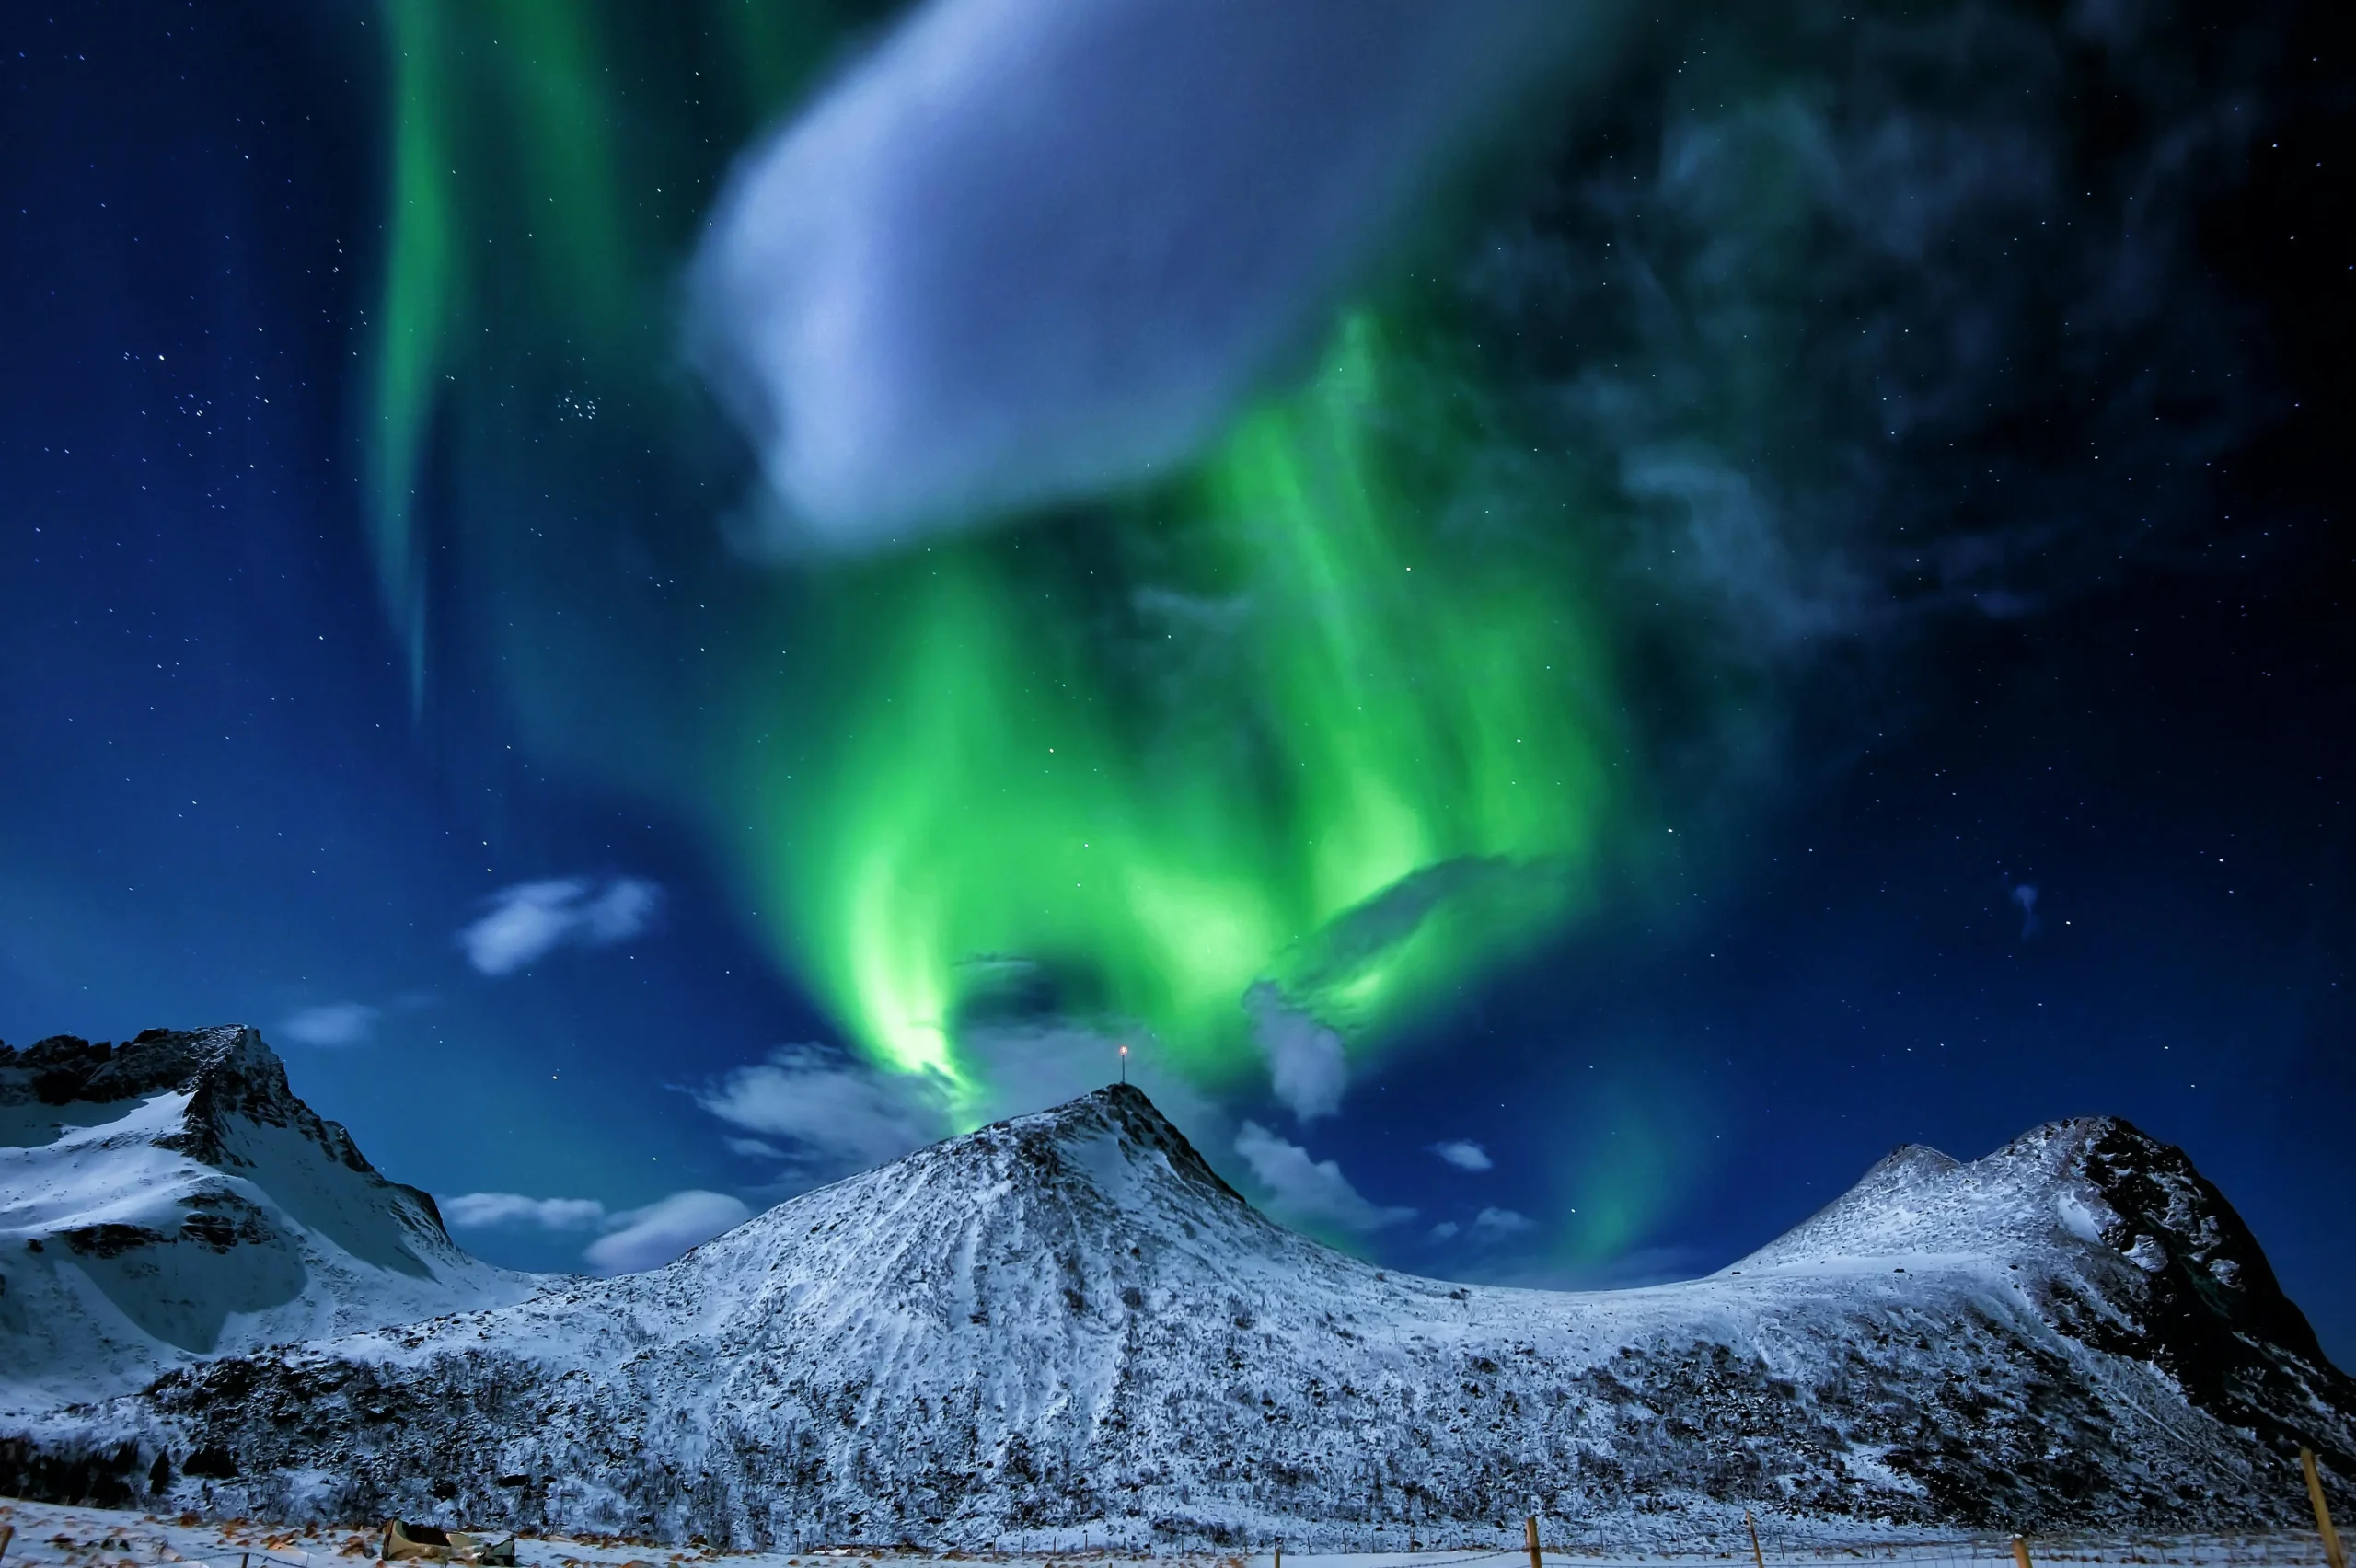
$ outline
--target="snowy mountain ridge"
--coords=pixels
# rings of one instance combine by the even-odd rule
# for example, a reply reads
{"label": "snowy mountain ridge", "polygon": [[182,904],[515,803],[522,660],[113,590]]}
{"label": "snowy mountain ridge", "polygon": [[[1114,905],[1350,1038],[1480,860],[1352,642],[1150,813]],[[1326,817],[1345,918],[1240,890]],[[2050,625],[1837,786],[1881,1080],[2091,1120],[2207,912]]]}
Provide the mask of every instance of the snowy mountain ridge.
{"label": "snowy mountain ridge", "polygon": [[191,1032],[151,1031],[114,1047],[59,1036],[18,1051],[0,1044],[0,1415],[137,1390],[169,1367],[220,1355],[517,1300],[537,1282],[472,1259],[448,1239],[431,1196],[379,1176],[339,1124],[322,1120],[291,1091],[283,1064],[253,1030],[235,1027]]}
{"label": "snowy mountain ridge", "polygon": [[1765,1505],[1869,1529],[1879,1524],[2041,1528],[2097,1522],[2179,1528],[2289,1521],[2303,1505],[2286,1451],[2314,1446],[2336,1480],[2356,1473],[2356,1385],[2327,1363],[2231,1209],[2177,1152],[2112,1119],[2052,1124],[1970,1165],[1904,1149],[1790,1235],[1709,1278],[1631,1291],[1562,1293],[1454,1285],[1383,1271],[1282,1229],[1248,1205],[1138,1090],[1120,1086],[951,1140],[782,1204],[659,1271],[611,1280],[561,1279],[514,1303],[175,1366],[143,1393],[46,1414],[0,1441],[0,1489],[283,1519],[415,1516],[766,1546],[815,1541],[1022,1543],[1084,1528],[1114,1544],[1363,1544],[1379,1527],[1431,1542],[1481,1539],[1529,1511],[1626,1543]]}

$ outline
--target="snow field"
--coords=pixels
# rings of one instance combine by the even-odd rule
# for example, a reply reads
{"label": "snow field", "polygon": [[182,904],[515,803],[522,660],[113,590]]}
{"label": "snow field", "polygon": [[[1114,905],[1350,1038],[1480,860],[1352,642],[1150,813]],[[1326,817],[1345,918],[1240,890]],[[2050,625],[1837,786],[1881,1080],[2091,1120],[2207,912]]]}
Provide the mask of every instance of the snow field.
{"label": "snow field", "polygon": [[[0,1568],[149,1568],[157,1563],[213,1568],[371,1568],[381,1522],[296,1527],[246,1520],[207,1522],[115,1510],[0,1500],[0,1526],[15,1529]],[[1094,1547],[1026,1553],[925,1552],[877,1547],[820,1546],[799,1551],[741,1552],[677,1548],[613,1538],[525,1535],[519,1539],[519,1568],[680,1568],[723,1562],[733,1568],[851,1568],[852,1564],[976,1563],[1007,1568],[1276,1568],[1271,1551],[1129,1554]],[[2032,1562],[2082,1568],[2325,1568],[2321,1543],[2312,1530],[2231,1536],[2073,1536],[2029,1541]],[[1877,1537],[1823,1534],[1819,1522],[1763,1521],[1760,1550],[1768,1568],[2016,1568],[2009,1539],[1891,1533]],[[1751,1562],[1748,1538],[1720,1539],[1683,1551],[1629,1551],[1601,1544],[1542,1542],[1543,1559],[1584,1568],[1744,1568]],[[1282,1555],[1287,1568],[1527,1568],[1527,1552],[1519,1545],[1485,1551],[1456,1549]]]}

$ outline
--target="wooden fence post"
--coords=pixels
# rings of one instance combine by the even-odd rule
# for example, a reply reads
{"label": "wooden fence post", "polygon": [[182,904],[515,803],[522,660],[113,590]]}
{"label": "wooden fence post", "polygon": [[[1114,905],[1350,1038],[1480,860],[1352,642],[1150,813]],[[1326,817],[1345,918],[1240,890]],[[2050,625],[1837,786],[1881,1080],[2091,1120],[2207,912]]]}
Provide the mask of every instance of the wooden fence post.
{"label": "wooden fence post", "polygon": [[1542,1568],[1537,1517],[1532,1516],[1526,1518],[1526,1541],[1530,1568]]}
{"label": "wooden fence post", "polygon": [[2314,1509],[2327,1560],[2331,1568],[2347,1568],[2345,1555],[2331,1517],[2322,1485],[2316,1458],[2312,1450],[2303,1447],[2300,1452],[2304,1479]]}
{"label": "wooden fence post", "polygon": [[1754,1522],[1750,1511],[1746,1509],[1744,1518],[1753,1553],[1755,1568],[1764,1568],[1763,1560]]}
{"label": "wooden fence post", "polygon": [[2033,1568],[2026,1537],[2016,1534],[2012,1540],[2013,1554],[2017,1568]]}

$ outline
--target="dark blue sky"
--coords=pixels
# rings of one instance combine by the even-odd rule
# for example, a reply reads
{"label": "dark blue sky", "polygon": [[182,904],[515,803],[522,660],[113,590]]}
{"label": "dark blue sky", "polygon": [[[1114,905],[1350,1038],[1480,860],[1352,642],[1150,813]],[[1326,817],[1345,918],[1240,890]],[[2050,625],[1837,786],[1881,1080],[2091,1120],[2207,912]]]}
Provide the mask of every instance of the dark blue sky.
{"label": "dark blue sky", "polygon": [[[1300,1133],[1260,1088],[1208,1092],[1208,1124],[1282,1124],[1373,1202],[1418,1211],[1358,1243],[1403,1267],[1538,1281],[1639,1279],[1714,1268],[1800,1218],[1901,1141],[1975,1157],[2042,1119],[2111,1112],[2183,1147],[2241,1210],[2341,1365],[2356,1364],[2356,1158],[2345,1132],[2356,1089],[2351,540],[2345,467],[2352,283],[2338,154],[2350,102],[2335,36],[2289,9],[2248,77],[2267,129],[2188,215],[2178,259],[2234,311],[2215,368],[2262,385],[2168,529],[2092,526],[2146,503],[2094,473],[2036,491],[2028,510],[2071,516],[2021,548],[2047,563],[2006,614],[1917,615],[1758,676],[1780,715],[1772,770],[1743,784],[1650,891],[1490,985],[1357,1077],[1344,1115]],[[698,1096],[783,1044],[845,1039],[745,922],[730,872],[660,801],[553,766],[484,674],[458,659],[421,719],[367,551],[358,440],[383,236],[381,68],[364,29],[287,7],[64,5],[11,10],[0,36],[8,243],[0,278],[0,1036],[121,1038],[148,1024],[260,1023],[310,1102],[346,1124],[387,1173],[438,1193],[593,1198],[616,1216],[687,1188],[768,1201],[791,1179],[736,1151]],[[623,877],[660,888],[658,908],[502,974],[470,963],[457,935],[515,885],[572,878],[583,905]],[[2030,400],[1978,429],[1991,465],[2110,436],[2095,414]],[[462,1233],[487,1257],[569,1267],[588,1233],[517,1227]],[[2160,409],[2143,440],[2200,447],[2215,424]],[[1466,1171],[1427,1152],[1440,1139],[1477,1140],[1493,1168]],[[742,572],[707,518],[706,569]],[[1629,699],[1674,714],[1668,677]],[[1239,1183],[1249,1174],[1224,1141],[1207,1152]]]}

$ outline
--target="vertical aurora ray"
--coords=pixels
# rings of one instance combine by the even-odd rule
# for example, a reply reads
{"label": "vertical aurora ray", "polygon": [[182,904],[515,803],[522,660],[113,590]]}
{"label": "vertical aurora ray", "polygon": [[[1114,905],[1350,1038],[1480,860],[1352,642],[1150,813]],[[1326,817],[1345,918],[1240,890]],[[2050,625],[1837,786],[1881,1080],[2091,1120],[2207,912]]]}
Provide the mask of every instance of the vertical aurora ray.
{"label": "vertical aurora ray", "polygon": [[451,317],[460,307],[462,282],[452,255],[452,232],[458,216],[445,174],[451,157],[440,7],[419,0],[396,0],[385,8],[391,37],[390,87],[393,110],[385,280],[375,358],[374,418],[366,444],[372,546],[385,609],[404,651],[412,708],[422,700],[426,628],[425,565],[419,532],[415,487],[423,458],[436,379]]}
{"label": "vertical aurora ray", "polygon": [[[679,444],[671,298],[677,267],[727,156],[801,89],[849,27],[878,9],[867,0],[803,0],[782,7],[718,0],[666,12],[648,28],[609,8],[557,0],[380,0],[387,113],[384,244],[362,432],[370,545],[386,613],[404,653],[413,706],[422,713],[435,675],[428,658],[439,628],[465,617],[457,605],[429,603],[429,575],[457,583],[457,594],[509,568],[516,541],[548,519],[509,514],[519,495],[554,502],[563,480],[544,466],[551,409],[604,411],[608,441],[623,422],[637,451]],[[559,503],[607,524],[618,509],[615,496],[573,494]],[[436,467],[438,442],[466,453]],[[429,542],[429,525],[446,515],[453,526]]]}

